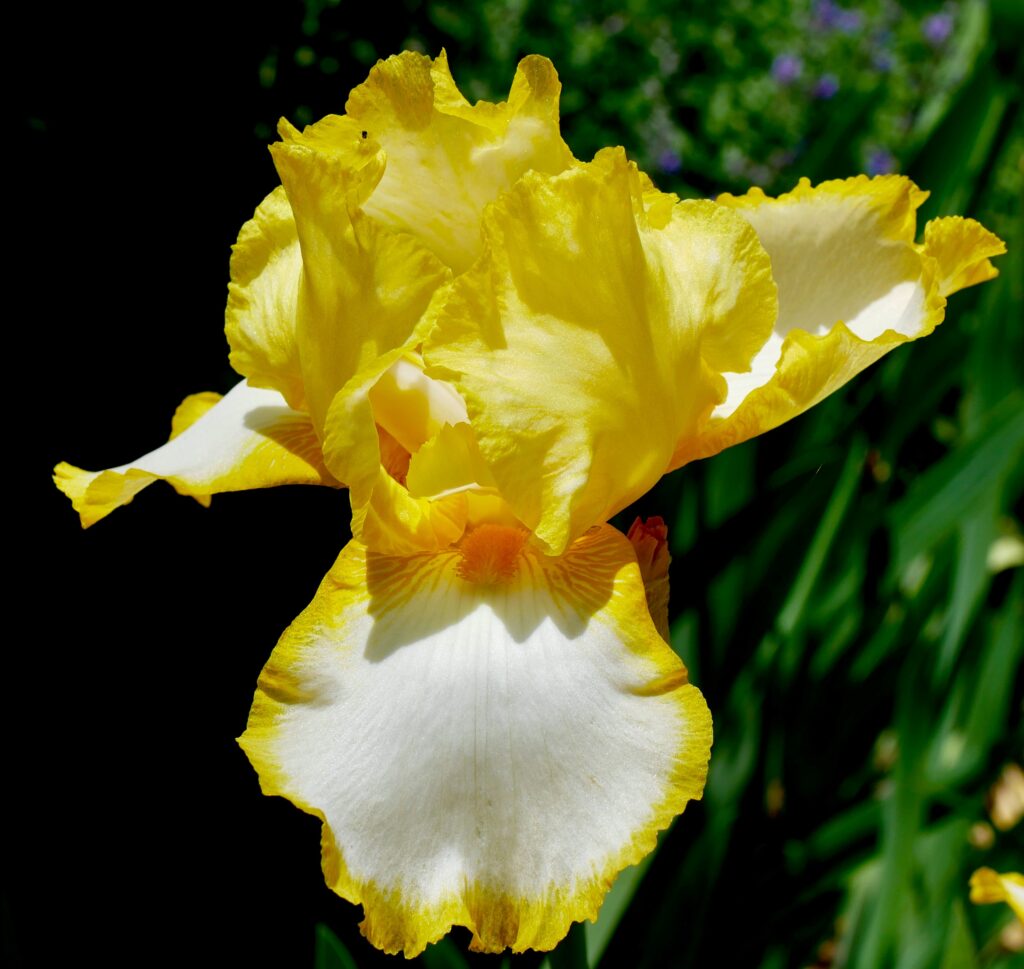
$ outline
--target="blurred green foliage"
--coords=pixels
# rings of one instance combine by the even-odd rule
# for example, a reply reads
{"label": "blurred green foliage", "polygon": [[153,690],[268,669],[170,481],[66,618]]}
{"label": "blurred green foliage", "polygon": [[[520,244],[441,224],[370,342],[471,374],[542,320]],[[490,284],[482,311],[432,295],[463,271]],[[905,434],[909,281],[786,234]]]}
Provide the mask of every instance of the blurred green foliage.
{"label": "blurred green foliage", "polygon": [[[610,143],[625,144],[639,165],[667,187],[699,194],[745,189],[751,182],[771,191],[789,188],[795,172],[896,171],[911,165],[967,80],[990,34],[991,9],[985,0],[938,3],[886,0],[722,0],[718,4],[680,3],[675,0],[562,0],[493,0],[485,4],[445,0],[405,0],[403,47],[433,53],[446,46],[457,81],[470,99],[502,100],[518,59],[526,53],[544,53],[556,63],[564,83],[562,108],[565,136],[581,159]],[[301,75],[334,75],[352,64],[366,68],[394,51],[381,48],[374,26],[354,22],[351,5],[340,0],[305,0],[305,15],[295,36],[268,53],[260,75],[265,85],[298,92],[308,85]],[[294,121],[305,123],[340,104],[314,112],[306,101],[279,106]],[[1014,0],[1004,0],[998,12],[1014,30],[1021,26]],[[260,137],[269,137],[274,117],[260,124]]]}
{"label": "blurred green foliage", "polygon": [[[969,904],[967,881],[974,868],[1024,869],[1021,826],[1003,832],[986,807],[1003,766],[1023,759],[1024,572],[1020,516],[1024,478],[1024,242],[1021,219],[1024,144],[1020,117],[1022,9],[1016,2],[930,3],[724,0],[717,4],[503,0],[482,4],[431,0],[406,3],[406,46],[430,51],[447,46],[457,80],[470,98],[502,98],[521,54],[550,55],[562,75],[564,135],[579,158],[620,143],[663,187],[700,196],[757,183],[770,191],[789,188],[800,174],[817,180],[865,171],[905,170],[933,193],[922,215],[973,214],[1008,241],[999,280],[954,298],[938,334],[894,355],[800,419],[769,435],[677,472],[618,522],[627,526],[634,512],[663,515],[672,522],[673,642],[714,711],[716,737],[705,800],[687,811],[643,866],[623,872],[595,925],[577,928],[550,959],[550,966],[702,966],[984,969],[1021,965],[1024,934],[1006,907]],[[371,27],[352,25],[345,3],[308,0],[293,43],[268,52],[260,77],[294,121],[307,121],[341,104],[309,107],[322,80],[387,55]],[[468,954],[457,932],[419,960],[432,969],[499,963]],[[322,926],[318,965],[350,965],[352,958]]]}

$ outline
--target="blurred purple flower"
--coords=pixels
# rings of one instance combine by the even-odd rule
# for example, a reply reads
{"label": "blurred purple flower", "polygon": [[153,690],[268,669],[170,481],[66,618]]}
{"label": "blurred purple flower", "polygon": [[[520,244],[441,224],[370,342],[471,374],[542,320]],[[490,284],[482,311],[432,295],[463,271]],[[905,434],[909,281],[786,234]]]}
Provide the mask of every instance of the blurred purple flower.
{"label": "blurred purple flower", "polygon": [[831,29],[836,26],[836,21],[840,8],[831,0],[818,0],[814,6],[814,14],[812,22],[813,26],[819,29],[826,30]]}
{"label": "blurred purple flower", "polygon": [[815,98],[826,100],[831,99],[838,91],[840,86],[838,78],[833,74],[829,73],[821,76],[816,82],[813,88],[812,93]]}
{"label": "blurred purple flower", "polygon": [[771,72],[774,79],[781,85],[789,85],[801,76],[803,69],[803,62],[798,56],[791,54],[779,54],[773,61]]}
{"label": "blurred purple flower", "polygon": [[937,13],[929,16],[922,22],[922,32],[926,41],[934,47],[938,48],[945,44],[953,30],[953,16],[948,13]]}
{"label": "blurred purple flower", "polygon": [[665,149],[658,155],[657,164],[661,171],[667,174],[677,174],[682,168],[682,159],[678,153],[670,149]]}
{"label": "blurred purple flower", "polygon": [[895,157],[887,150],[883,148],[876,148],[869,153],[866,166],[868,174],[873,175],[889,174],[897,169],[898,163]]}
{"label": "blurred purple flower", "polygon": [[832,0],[818,0],[814,7],[814,12],[811,23],[812,27],[821,31],[838,30],[844,33],[853,33],[860,29],[863,23],[863,13],[857,9],[847,9],[840,6]]}

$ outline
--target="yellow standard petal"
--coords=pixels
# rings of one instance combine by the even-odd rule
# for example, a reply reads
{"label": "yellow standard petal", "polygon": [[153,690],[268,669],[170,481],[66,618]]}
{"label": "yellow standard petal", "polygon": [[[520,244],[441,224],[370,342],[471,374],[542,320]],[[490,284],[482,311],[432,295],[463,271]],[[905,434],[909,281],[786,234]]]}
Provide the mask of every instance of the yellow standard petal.
{"label": "yellow standard petal", "polygon": [[974,872],[970,880],[970,897],[972,902],[979,904],[987,904],[1005,902],[1009,905],[1018,919],[1024,922],[1024,876],[1016,872],[999,873],[990,868],[984,867]]}
{"label": "yellow standard petal", "polygon": [[538,554],[520,529],[483,524],[449,552],[406,557],[378,556],[356,542],[346,547],[310,605],[282,637],[262,675],[242,745],[257,770],[265,793],[284,796],[323,820],[323,865],[327,883],[344,898],[364,906],[363,932],[374,946],[413,957],[456,924],[468,926],[478,951],[551,949],[575,921],[594,918],[615,875],[653,849],[657,834],[703,789],[712,736],[707,705],[651,622],[636,558],[628,541],[608,525],[593,530],[559,558]]}
{"label": "yellow standard petal", "polygon": [[[434,292],[449,278],[449,270],[414,237],[382,227],[358,208],[375,188],[384,168],[380,150],[350,118],[329,117],[300,133],[283,122],[281,130],[284,141],[272,146],[273,156],[295,219],[302,258],[302,273],[297,306],[296,332],[306,400],[315,427],[323,437],[326,414],[337,392],[390,351],[397,355],[410,340]],[[348,480],[349,469],[336,467],[330,448],[326,451],[327,464],[341,480]]]}
{"label": "yellow standard petal", "polygon": [[289,408],[280,394],[269,390],[253,388],[242,382],[224,397],[210,393],[191,395],[178,409],[173,419],[171,439],[164,446],[120,467],[97,472],[85,471],[65,463],[56,465],[54,481],[80,515],[83,527],[88,527],[131,499],[155,480],[167,480],[180,494],[193,496],[207,505],[212,494],[285,484],[338,484],[323,466],[319,445],[308,416]]}
{"label": "yellow standard petal", "polygon": [[278,186],[258,207],[253,218],[244,224],[233,249],[225,331],[231,350],[229,358],[232,367],[254,386],[278,390],[293,409],[306,409],[296,333],[296,316],[302,261],[295,221],[284,188]]}
{"label": "yellow standard petal", "polygon": [[[257,280],[264,261],[282,273],[294,265],[294,249],[288,247],[287,213],[293,217],[301,264],[292,326],[305,403],[323,446],[326,466],[351,489],[354,535],[393,553],[443,547],[458,538],[465,523],[465,497],[414,499],[401,487],[414,446],[406,437],[411,430],[420,445],[425,440],[406,405],[420,394],[389,385],[404,356],[418,348],[432,323],[431,303],[454,270],[464,269],[481,249],[480,218],[483,209],[528,169],[559,171],[574,161],[558,134],[558,82],[553,67],[543,58],[529,57],[519,66],[507,103],[470,105],[457,90],[443,54],[436,60],[409,52],[379,63],[349,98],[345,117],[330,116],[300,132],[282,122],[282,142],[272,149],[287,199],[268,199],[248,235],[251,245],[239,248],[241,267]],[[250,311],[246,327],[232,323],[233,347],[257,329],[263,358],[269,357],[267,330]],[[254,283],[238,293],[256,305],[266,295]],[[284,332],[290,296],[276,305],[278,331]],[[232,357],[248,368],[253,351],[242,348]],[[455,424],[457,418],[445,413],[442,423]],[[281,225],[268,226],[276,211]],[[282,200],[288,212],[272,210]]]}
{"label": "yellow standard petal", "polygon": [[384,175],[363,210],[385,225],[414,234],[457,273],[467,268],[481,250],[480,219],[484,208],[528,170],[559,173],[572,163],[572,156],[559,133],[558,100],[561,86],[549,60],[533,54],[520,62],[506,103],[470,105],[457,89],[444,52],[435,60],[410,51],[377,63],[366,82],[353,90],[346,105],[346,114],[383,147],[387,161]]}
{"label": "yellow standard petal", "polygon": [[650,489],[666,469],[681,437],[691,437],[726,393],[721,371],[743,369],[771,332],[777,307],[769,260],[749,225],[729,209],[704,201],[678,202],[656,194],[617,148],[555,177],[530,172],[488,210],[484,223],[487,248],[484,257],[451,285],[423,353],[428,373],[451,381],[462,395],[480,448],[501,493],[521,519],[555,555],[596,522],[603,521]]}
{"label": "yellow standard petal", "polygon": [[988,258],[1005,250],[1001,241],[971,219],[938,219],[927,226],[924,245],[915,245],[916,210],[927,196],[904,176],[860,177],[813,186],[805,179],[791,192],[773,200],[756,188],[743,197],[723,196],[717,200],[748,219],[768,252],[779,294],[779,316],[774,330],[755,358],[751,370],[728,373],[728,396],[715,410],[710,422],[691,439],[682,442],[671,467],[716,452],[775,427],[808,409],[895,347],[930,333],[943,319],[947,294],[996,275]]}

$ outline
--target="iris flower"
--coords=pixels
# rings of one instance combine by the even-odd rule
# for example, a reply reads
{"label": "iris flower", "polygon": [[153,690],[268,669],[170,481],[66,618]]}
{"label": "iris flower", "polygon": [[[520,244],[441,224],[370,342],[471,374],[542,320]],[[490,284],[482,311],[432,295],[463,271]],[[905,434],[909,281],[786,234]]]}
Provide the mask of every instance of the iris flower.
{"label": "iris flower", "polygon": [[1024,876],[1017,872],[999,873],[988,867],[976,869],[970,880],[970,900],[977,904],[991,904],[1005,901],[1019,920],[1024,923]]}
{"label": "iris flower", "polygon": [[523,59],[505,103],[469,105],[456,88],[445,60],[406,53],[378,64],[337,115],[299,131],[283,121],[273,156],[281,181],[242,230],[232,258],[226,329],[233,366],[245,379],[225,396],[197,394],[179,408],[168,445],[121,467],[96,473],[59,465],[55,479],[88,526],[159,478],[205,503],[213,493],[288,483],[348,486],[354,533],[307,608],[284,633],[262,673],[242,745],[268,794],[281,795],[323,820],[323,869],[330,888],[365,909],[364,934],[376,947],[413,956],[456,924],[470,928],[476,950],[549,949],[579,920],[593,919],[616,873],[651,852],[658,834],[703,790],[712,737],[709,709],[668,644],[666,529],[657,521],[638,523],[627,538],[606,523],[674,468],[775,427],[813,405],[889,350],[935,329],[950,292],[992,277],[1001,242],[970,219],[939,219],[915,243],[915,210],[925,195],[904,177],[839,180],[771,199],[760,193],[689,202],[660,191],[616,148],[578,162],[558,134],[558,78],[548,60]]}

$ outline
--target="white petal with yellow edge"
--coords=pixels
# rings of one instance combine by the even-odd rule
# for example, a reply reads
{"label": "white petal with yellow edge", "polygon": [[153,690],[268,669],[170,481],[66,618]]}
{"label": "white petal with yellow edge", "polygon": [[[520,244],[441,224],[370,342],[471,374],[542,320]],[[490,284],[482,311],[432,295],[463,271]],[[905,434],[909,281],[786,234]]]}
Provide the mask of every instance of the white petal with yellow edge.
{"label": "white petal with yellow edge", "polygon": [[319,444],[308,416],[291,409],[277,391],[254,388],[242,382],[222,398],[212,392],[190,396],[179,408],[172,423],[172,435],[167,444],[121,467],[95,472],[85,471],[65,463],[56,466],[54,478],[58,488],[69,497],[85,528],[95,523],[119,506],[129,503],[137,493],[158,479],[168,481],[180,494],[191,495],[207,505],[212,494],[285,484],[338,484],[323,467]]}
{"label": "white petal with yellow edge", "polygon": [[364,935],[378,948],[413,956],[456,924],[468,926],[478,951],[551,949],[579,919],[594,918],[615,874],[653,849],[656,836],[703,789],[711,741],[711,720],[706,704],[651,623],[636,559],[626,538],[607,525],[595,529],[556,559],[524,546],[525,531],[484,525],[456,550],[403,558],[376,556],[355,542],[346,547],[310,605],[283,636],[262,675],[242,745],[259,773],[264,793],[282,795],[324,820],[323,861],[327,882],[340,895],[365,907]]}

